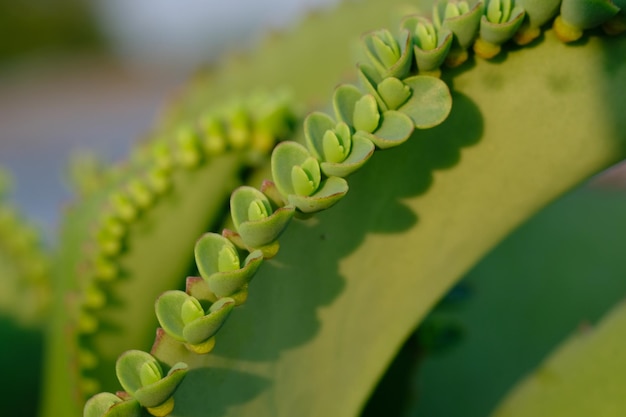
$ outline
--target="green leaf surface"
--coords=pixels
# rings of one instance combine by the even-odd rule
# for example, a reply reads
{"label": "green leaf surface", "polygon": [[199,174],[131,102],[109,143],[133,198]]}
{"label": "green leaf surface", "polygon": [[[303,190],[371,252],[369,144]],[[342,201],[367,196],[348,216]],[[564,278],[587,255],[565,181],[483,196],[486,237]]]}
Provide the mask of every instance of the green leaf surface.
{"label": "green leaf surface", "polygon": [[626,241],[623,231],[626,226],[626,197],[621,190],[591,189],[585,187],[558,200],[518,229],[477,265],[462,281],[470,296],[457,308],[438,309],[435,314],[438,319],[456,323],[462,327],[464,336],[460,343],[447,351],[424,358],[420,363],[417,377],[413,384],[415,397],[409,415],[439,417],[461,414],[465,417],[484,417],[490,413],[508,390],[524,375],[533,370],[555,346],[584,323],[595,322],[613,305],[621,300],[626,292],[626,264],[622,254]]}
{"label": "green leaf surface", "polygon": [[435,77],[418,75],[404,80],[404,83],[410,87],[412,91],[411,98],[398,109],[410,117],[417,128],[422,129],[430,128],[437,125],[446,119],[449,113],[453,103],[447,86],[442,81]]}
{"label": "green leaf surface", "polygon": [[351,192],[335,207],[305,222],[294,222],[281,239],[281,252],[261,269],[251,286],[249,302],[231,316],[212,354],[201,358],[174,348],[159,353],[167,363],[183,360],[190,364],[190,372],[176,394],[175,416],[356,416],[379,377],[403,341],[433,304],[488,250],[517,225],[541,207],[592,174],[625,156],[625,121],[616,110],[625,106],[626,69],[621,57],[626,49],[625,39],[590,39],[584,47],[569,47],[557,42],[550,31],[538,46],[509,53],[505,62],[495,63],[476,60],[472,69],[447,73],[455,103],[449,117],[441,126],[417,133],[401,147],[375,155],[350,181]]}
{"label": "green leaf surface", "polygon": [[[89,343],[89,347],[97,352],[99,363],[94,375],[100,380],[102,389],[114,392],[120,388],[114,372],[114,365],[119,355],[126,350],[135,348],[150,349],[157,323],[154,311],[155,298],[164,291],[182,286],[193,257],[193,247],[201,231],[221,223],[227,205],[229,194],[238,183],[241,167],[238,154],[214,158],[211,163],[194,170],[179,171],[174,175],[172,189],[156,201],[155,206],[130,226],[126,244],[128,252],[121,256],[120,261],[124,277],[113,283],[107,291],[108,307],[98,312],[97,318],[100,328]],[[77,361],[78,336],[72,326],[75,321],[71,293],[79,287],[77,275],[85,258],[85,243],[90,241],[89,233],[100,214],[106,190],[72,207],[72,212],[63,228],[63,249],[55,267],[56,284],[51,325],[47,345],[46,376],[49,380],[45,387],[42,416],[75,416],[80,414],[82,398],[78,391],[80,380]]]}
{"label": "green leaf surface", "polygon": [[582,329],[568,339],[530,376],[517,386],[493,415],[497,417],[535,416],[555,416],[582,417],[586,416],[621,417],[626,409],[626,397],[623,392],[626,382],[626,303],[622,302],[616,307],[598,324],[592,328]]}

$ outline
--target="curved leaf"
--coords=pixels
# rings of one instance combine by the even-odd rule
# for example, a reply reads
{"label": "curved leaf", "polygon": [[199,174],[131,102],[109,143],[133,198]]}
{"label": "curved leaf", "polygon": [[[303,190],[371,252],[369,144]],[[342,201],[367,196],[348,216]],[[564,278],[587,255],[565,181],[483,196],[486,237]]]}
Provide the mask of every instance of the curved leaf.
{"label": "curved leaf", "polygon": [[493,415],[497,417],[536,416],[564,416],[579,417],[595,415],[606,417],[621,417],[626,409],[626,397],[623,390],[626,385],[626,355],[624,348],[626,341],[626,303],[622,302],[597,325],[592,329],[583,329],[563,343],[535,372],[521,383],[498,408]]}
{"label": "curved leaf", "polygon": [[[421,132],[401,147],[378,154],[350,180],[351,193],[334,208],[306,222],[294,222],[281,239],[281,252],[261,270],[245,309],[235,312],[222,332],[214,353],[203,359],[173,350],[158,353],[165,361],[185,360],[194,368],[176,395],[197,400],[178,404],[175,416],[222,415],[253,416],[354,416],[401,343],[431,306],[470,266],[515,226],[549,201],[590,175],[626,156],[625,122],[616,110],[626,105],[625,64],[619,60],[626,49],[626,41],[591,39],[583,48],[566,48],[549,33],[537,47],[508,54],[506,61],[496,64],[477,60],[472,70],[454,72],[454,106],[448,119],[436,128]],[[210,386],[216,396],[204,397],[205,386]]]}

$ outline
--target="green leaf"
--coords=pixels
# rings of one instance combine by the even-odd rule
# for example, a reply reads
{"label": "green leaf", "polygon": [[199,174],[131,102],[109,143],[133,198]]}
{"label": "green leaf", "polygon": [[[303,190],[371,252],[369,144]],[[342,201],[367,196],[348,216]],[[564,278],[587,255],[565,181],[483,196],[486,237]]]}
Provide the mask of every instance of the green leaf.
{"label": "green leaf", "polygon": [[320,183],[320,189],[314,194],[310,196],[289,195],[289,202],[299,209],[301,211],[305,213],[311,213],[321,211],[329,208],[334,205],[348,193],[348,183],[342,178],[334,177],[330,177]]}
{"label": "green leaf", "polygon": [[156,301],[155,306],[156,315],[160,325],[169,335],[180,341],[184,341],[183,330],[185,324],[181,315],[182,307],[185,302],[189,299],[189,295],[181,291],[167,291],[160,296]]}
{"label": "green leaf", "polygon": [[306,195],[310,195],[316,190],[321,178],[319,172],[319,167],[306,148],[295,142],[283,142],[276,146],[272,154],[271,163],[272,175],[275,185],[284,197],[297,194]]}
{"label": "green leaf", "polygon": [[403,78],[408,75],[410,69],[412,57],[411,37],[407,30],[402,30],[399,40],[396,40],[388,30],[383,29],[366,33],[362,37],[368,58],[380,77],[384,78],[391,77]]}
{"label": "green leaf", "polygon": [[444,121],[450,112],[452,105],[452,99],[447,85],[440,79],[428,76],[420,76],[419,75],[405,79],[404,83],[412,89],[412,97],[402,106],[397,110],[406,114],[412,119],[415,126],[420,129],[430,128],[439,124]]}
{"label": "green leaf", "polygon": [[[412,33],[414,40],[414,53],[418,71],[423,72],[434,71],[440,67],[444,61],[452,45],[454,37],[452,31],[446,28],[435,29],[430,21],[418,15],[414,15],[404,19],[402,23],[402,27],[407,29]],[[425,39],[425,41],[420,41],[420,37]],[[424,43],[430,39],[430,43]]]}
{"label": "green leaf", "polygon": [[199,344],[207,340],[215,335],[225,322],[235,305],[235,301],[231,298],[226,297],[222,298],[211,306],[210,313],[186,325],[183,332],[186,340],[187,341],[192,344]]}
{"label": "green leaf", "polygon": [[456,41],[461,49],[466,49],[471,45],[474,40],[481,20],[483,9],[483,1],[478,1],[474,2],[470,9],[455,16],[446,17],[446,10],[454,4],[446,0],[438,0],[433,11],[433,19],[436,26],[449,29],[454,35]]}
{"label": "green leaf", "polygon": [[400,145],[409,139],[414,130],[413,122],[410,117],[403,113],[398,111],[386,111],[382,116],[382,121],[380,126],[373,134],[363,134],[363,132],[358,132],[354,136],[363,135],[362,137],[371,140],[379,149],[386,149]]}
{"label": "green leaf", "polygon": [[86,402],[83,413],[84,417],[137,417],[141,416],[141,408],[138,402],[133,399],[125,401],[113,394],[104,392],[95,395]]}
{"label": "green leaf", "polygon": [[523,22],[525,14],[524,8],[519,7],[515,7],[511,13],[511,18],[503,22],[495,22],[491,21],[485,16],[483,16],[480,26],[480,38],[494,45],[500,45],[512,38]]}
{"label": "green leaf", "polygon": [[561,0],[516,0],[516,4],[520,5],[525,11],[531,27],[539,27],[546,23],[555,16],[558,12]]}
{"label": "green leaf", "polygon": [[621,417],[626,409],[626,397],[623,390],[626,385],[626,356],[623,351],[626,341],[626,303],[622,302],[592,329],[582,329],[567,340],[530,376],[514,389],[494,413],[495,417],[538,416],[564,416],[579,417],[595,415],[609,417]]}
{"label": "green leaf", "polygon": [[247,291],[247,285],[252,279],[263,260],[263,254],[259,249],[249,254],[241,268],[242,269],[224,272],[218,272],[203,277],[207,282],[210,290],[219,298],[226,297],[235,297],[240,292]]}
{"label": "green leaf", "polygon": [[460,323],[466,336],[457,346],[440,354],[430,355],[420,362],[416,385],[419,399],[413,412],[417,415],[462,415],[466,417],[484,417],[494,410],[505,392],[540,363],[553,348],[582,323],[595,322],[606,312],[607,307],[621,301],[626,290],[626,264],[622,259],[622,249],[626,244],[626,236],[621,231],[626,225],[626,196],[617,189],[585,186],[556,201],[518,229],[496,248],[464,277],[463,284],[469,291],[469,298],[456,308],[437,309],[437,318]]}
{"label": "green leaf", "polygon": [[[182,352],[163,357],[167,362],[184,359],[194,368],[187,383],[175,395],[196,400],[178,402],[174,416],[210,414],[264,417],[299,416],[356,416],[369,393],[406,336],[449,287],[515,226],[560,194],[626,155],[626,127],[619,111],[625,104],[623,55],[626,48],[624,38],[610,40],[591,38],[584,47],[566,48],[549,32],[538,46],[509,53],[506,60],[497,64],[477,60],[472,70],[452,72],[454,106],[445,122],[401,146],[376,155],[350,179],[350,194],[337,206],[305,222],[293,222],[281,239],[281,250],[250,285],[250,297],[244,309],[236,312],[222,330],[214,354],[201,358]],[[211,386],[215,396],[201,395]]]}
{"label": "green leaf", "polygon": [[[333,106],[336,118],[350,126],[354,125],[353,117],[354,113],[354,108],[358,100],[362,97],[363,93],[355,86],[348,84],[344,84],[337,87],[333,95]],[[306,131],[306,124],[305,126],[305,133]]]}
{"label": "green leaf", "polygon": [[[238,232],[246,245],[251,248],[259,248],[270,244],[276,240],[287,226],[294,214],[295,209],[289,206],[277,208],[272,214],[270,202],[264,194],[256,189],[251,187],[243,186],[235,190],[231,197],[231,212],[233,220]],[[271,214],[265,217],[252,220],[248,218],[247,209],[256,202],[261,205]]]}
{"label": "green leaf", "polygon": [[411,89],[400,80],[394,77],[390,77],[383,80],[377,87],[377,91],[390,110],[395,110],[407,101],[412,94]]}
{"label": "green leaf", "polygon": [[352,146],[350,154],[346,159],[339,163],[326,162],[322,162],[320,166],[325,175],[329,176],[345,177],[362,167],[373,154],[375,149],[373,142],[369,139],[369,135],[355,134],[352,138]]}
{"label": "green leaf", "polygon": [[[325,160],[322,140],[326,132],[335,128],[336,123],[331,117],[324,113],[318,112],[313,112],[304,119],[304,134],[308,150],[320,161]],[[337,88],[334,95],[336,104],[340,107],[341,111],[347,108],[352,108],[351,112],[355,112],[353,108],[355,103],[346,103],[352,93],[352,86],[343,85]],[[358,93],[358,99],[362,94]],[[348,116],[352,119],[352,113]],[[349,95],[346,98],[345,94]]]}
{"label": "green leaf", "polygon": [[[228,272],[239,269],[239,260],[235,246],[227,238],[215,233],[206,233],[196,242],[195,249],[195,258],[198,269],[203,278],[208,279],[208,277],[216,273],[223,272]],[[236,263],[236,265],[231,264]]]}
{"label": "green leaf", "polygon": [[356,102],[353,119],[354,121],[354,127],[357,131],[360,130],[370,133],[375,131],[379,125],[380,119],[380,115],[375,97],[369,94],[363,96]]}
{"label": "green leaf", "polygon": [[620,9],[611,0],[563,0],[561,7],[561,16],[565,22],[580,29],[588,29],[597,26],[618,13]]}
{"label": "green leaf", "polygon": [[[375,72],[377,71],[369,66],[361,63],[358,67],[357,75],[361,83],[367,92],[373,96],[378,104],[379,108],[383,111],[388,110],[386,104],[380,96],[377,89],[377,85],[381,82],[383,78]],[[355,106],[356,108],[356,101]]]}

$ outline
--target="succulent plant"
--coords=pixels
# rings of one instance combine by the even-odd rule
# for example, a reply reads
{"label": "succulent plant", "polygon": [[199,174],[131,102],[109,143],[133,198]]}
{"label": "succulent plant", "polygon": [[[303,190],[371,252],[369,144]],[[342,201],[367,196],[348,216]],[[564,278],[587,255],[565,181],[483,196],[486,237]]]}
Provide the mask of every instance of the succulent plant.
{"label": "succulent plant", "polygon": [[[429,20],[424,14],[404,16],[398,28],[370,30],[382,23],[390,2],[347,3],[266,46],[244,63],[232,61],[189,90],[166,123],[121,166],[90,172],[90,182],[68,214],[54,267],[55,286],[48,320],[49,336],[42,416],[132,416],[150,414],[157,416],[354,416],[372,411],[377,395],[367,398],[403,342],[464,273],[515,226],[563,192],[626,155],[623,118],[625,39],[593,35],[573,48],[556,39],[569,41],[621,14],[622,3],[564,0],[558,8],[553,1],[436,1]],[[586,342],[547,367],[556,375],[571,376],[577,393],[585,390],[575,374],[586,358],[609,357],[594,381],[623,387],[624,371],[611,374],[611,364],[623,365],[622,307]],[[504,404],[500,415],[575,415],[577,398],[563,399],[570,385],[552,395],[550,382],[540,374],[511,397],[515,414]],[[405,372],[422,359],[420,352],[437,350],[454,324],[431,315],[417,334],[411,361],[401,363]],[[365,32],[363,58],[349,79],[332,90],[351,63],[341,46],[347,33]],[[626,409],[622,393],[607,388],[588,401],[600,412]],[[277,92],[224,99],[236,77],[238,90],[287,85],[294,95]],[[3,217],[0,209],[0,243],[12,241],[19,233],[2,234]],[[509,48],[512,39],[523,45],[533,37],[533,48]],[[333,40],[324,47],[312,47],[323,35]],[[326,93],[326,109],[310,97]],[[299,110],[298,101],[310,105],[306,116]],[[556,28],[536,37],[553,20]],[[384,410],[404,405],[394,399]]]}

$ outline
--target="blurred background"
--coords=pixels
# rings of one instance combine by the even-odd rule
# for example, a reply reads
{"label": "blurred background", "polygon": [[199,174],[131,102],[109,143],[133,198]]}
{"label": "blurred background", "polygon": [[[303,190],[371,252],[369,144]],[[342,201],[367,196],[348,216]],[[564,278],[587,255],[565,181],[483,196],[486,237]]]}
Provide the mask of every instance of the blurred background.
{"label": "blurred background", "polygon": [[272,28],[285,28],[296,23],[308,11],[331,7],[338,0],[235,0],[231,1],[199,0],[172,1],[168,0],[0,0],[0,165],[8,168],[15,177],[15,200],[28,217],[40,223],[49,237],[56,229],[59,208],[69,199],[68,189],[61,184],[65,167],[72,152],[91,150],[106,160],[119,158],[127,153],[131,143],[148,131],[163,104],[198,68],[205,67],[227,52],[242,51],[252,47]]}

